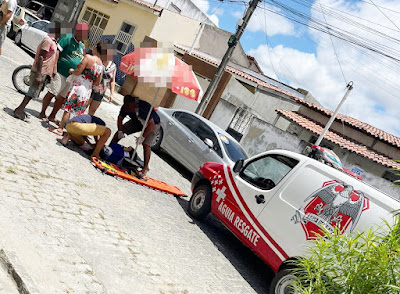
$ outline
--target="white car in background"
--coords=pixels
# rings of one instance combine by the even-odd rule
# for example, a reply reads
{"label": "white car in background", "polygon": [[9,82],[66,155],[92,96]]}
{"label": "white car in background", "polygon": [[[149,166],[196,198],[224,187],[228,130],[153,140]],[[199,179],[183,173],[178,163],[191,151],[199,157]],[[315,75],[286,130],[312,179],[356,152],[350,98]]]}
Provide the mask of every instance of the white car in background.
{"label": "white car in background", "polygon": [[50,22],[46,20],[40,20],[30,24],[26,24],[21,27],[18,31],[15,37],[15,43],[19,46],[23,45],[24,46],[31,51],[35,53],[39,45],[43,39],[49,32],[49,26]]}
{"label": "white car in background", "polygon": [[244,150],[236,140],[225,131],[206,119],[192,112],[178,109],[169,109],[158,107],[157,113],[160,117],[160,129],[151,146],[153,150],[158,150],[161,148],[187,168],[190,172],[194,173],[199,169],[202,164],[209,161],[223,163],[233,166],[238,159],[247,159],[248,157]]}

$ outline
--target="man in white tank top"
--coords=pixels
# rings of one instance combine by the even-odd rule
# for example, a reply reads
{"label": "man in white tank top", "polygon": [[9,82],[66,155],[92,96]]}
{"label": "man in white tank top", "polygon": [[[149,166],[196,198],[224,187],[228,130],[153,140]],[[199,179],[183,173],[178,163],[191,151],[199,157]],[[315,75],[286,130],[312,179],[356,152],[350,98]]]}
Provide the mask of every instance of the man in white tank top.
{"label": "man in white tank top", "polygon": [[11,21],[13,17],[15,11],[17,7],[17,1],[15,0],[0,0],[0,52],[0,56],[1,54],[1,48],[6,38],[7,32],[7,26],[11,26]]}

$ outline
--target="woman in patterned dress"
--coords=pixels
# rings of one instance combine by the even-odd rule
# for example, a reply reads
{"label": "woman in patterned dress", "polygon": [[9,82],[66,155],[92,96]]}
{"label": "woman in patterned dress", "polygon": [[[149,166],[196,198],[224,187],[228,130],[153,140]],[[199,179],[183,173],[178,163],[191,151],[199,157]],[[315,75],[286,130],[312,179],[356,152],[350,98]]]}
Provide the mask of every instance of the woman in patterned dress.
{"label": "woman in patterned dress", "polygon": [[89,103],[89,114],[93,116],[100,105],[106,92],[107,88],[111,88],[110,89],[109,103],[113,100],[115,89],[115,84],[116,72],[117,68],[115,63],[113,61],[115,54],[115,50],[112,44],[99,42],[93,49],[93,55],[100,57],[104,65],[104,69],[101,83],[98,86],[94,87],[91,95],[91,99]]}
{"label": "woman in patterned dress", "polygon": [[70,73],[73,77],[70,89],[67,95],[66,101],[63,107],[64,113],[58,129],[54,130],[54,133],[61,135],[63,134],[63,129],[66,123],[69,119],[70,115],[77,116],[83,114],[88,106],[93,86],[98,86],[102,78],[103,66],[101,59],[99,57],[86,54],[81,62],[76,69],[70,69]]}

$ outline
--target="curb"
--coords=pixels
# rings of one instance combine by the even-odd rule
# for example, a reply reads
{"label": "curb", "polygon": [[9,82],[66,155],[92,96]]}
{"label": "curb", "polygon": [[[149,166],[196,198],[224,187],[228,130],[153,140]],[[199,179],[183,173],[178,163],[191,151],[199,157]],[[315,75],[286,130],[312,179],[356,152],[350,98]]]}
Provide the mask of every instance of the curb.
{"label": "curb", "polygon": [[22,266],[22,265],[15,254],[8,252],[7,254],[2,248],[0,251],[0,262],[6,267],[8,271],[11,275],[17,286],[20,294],[40,294],[35,284],[27,274]]}

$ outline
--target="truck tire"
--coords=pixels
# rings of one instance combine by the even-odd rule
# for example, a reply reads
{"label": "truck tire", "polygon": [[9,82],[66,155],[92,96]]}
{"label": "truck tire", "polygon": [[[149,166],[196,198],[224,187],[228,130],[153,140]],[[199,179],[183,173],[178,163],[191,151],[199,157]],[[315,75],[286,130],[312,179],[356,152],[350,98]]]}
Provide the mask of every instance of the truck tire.
{"label": "truck tire", "polygon": [[297,278],[296,277],[290,270],[286,269],[281,269],[273,279],[271,282],[269,294],[293,294],[297,293],[289,286],[291,285],[293,280]]}
{"label": "truck tire", "polygon": [[211,210],[211,204],[212,194],[211,187],[206,184],[201,184],[196,186],[190,199],[187,210],[189,215],[195,219],[199,220],[203,219],[208,215]]}

